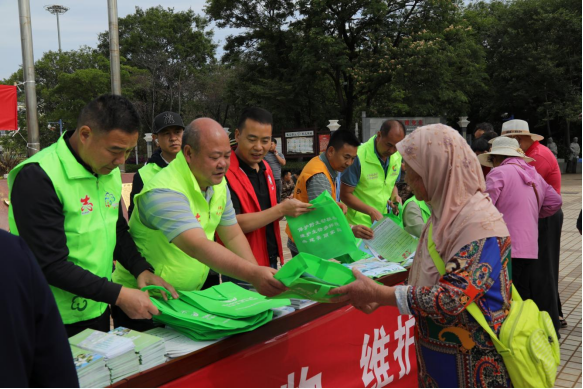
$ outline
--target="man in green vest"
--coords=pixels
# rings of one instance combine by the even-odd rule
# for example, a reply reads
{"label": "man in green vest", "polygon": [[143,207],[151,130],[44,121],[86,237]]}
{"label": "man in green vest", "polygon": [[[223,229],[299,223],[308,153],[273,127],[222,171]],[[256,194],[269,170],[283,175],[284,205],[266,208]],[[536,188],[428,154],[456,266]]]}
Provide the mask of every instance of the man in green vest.
{"label": "man in green vest", "polygon": [[396,144],[405,137],[406,127],[398,120],[386,120],[376,135],[359,147],[357,157],[354,162],[341,176],[341,199],[349,208],[346,215],[349,223],[353,225],[361,225],[370,226],[375,221],[382,219],[382,215],[387,213],[387,205],[392,206],[393,210],[397,212],[397,203],[401,202],[395,183],[399,176],[401,168],[401,156],[396,149]]}
{"label": "man in green vest", "polygon": [[121,96],[103,95],[89,103],[80,114],[75,131],[67,131],[57,142],[24,161],[10,172],[8,182],[10,193],[9,225],[12,233],[21,236],[32,250],[52,290],[69,337],[89,328],[108,332],[110,328],[109,305],[118,307],[130,317],[137,319],[148,319],[159,312],[151,302],[147,293],[111,282],[113,259],[130,270],[137,289],[151,284],[164,286],[177,296],[175,289],[154,273],[154,269],[139,253],[130,235],[120,207],[121,189],[121,178],[118,166],[123,163],[137,142],[140,124],[139,117],[131,102]]}
{"label": "man in green vest", "polygon": [[164,168],[175,159],[177,154],[181,151],[182,138],[184,127],[183,121],[180,115],[173,112],[167,111],[160,114],[155,117],[152,131],[152,137],[154,144],[159,146],[148,160],[145,166],[139,169],[137,173],[133,176],[132,190],[130,194],[130,203],[128,209],[128,220],[130,219],[134,206],[134,198],[136,194],[140,193],[146,183],[158,172]]}
{"label": "man in green vest", "polygon": [[[273,268],[258,266],[247,240],[238,224],[228,188],[224,177],[228,169],[232,152],[227,135],[220,124],[210,118],[199,118],[190,123],[186,128],[183,135],[182,150],[170,164],[147,183],[141,193],[135,196],[135,208],[130,221],[130,231],[141,253],[160,271],[161,276],[180,290],[199,290],[204,283],[210,268],[221,274],[248,282],[260,293],[267,296],[274,296],[285,290],[285,286],[272,276],[277,272]],[[120,310],[114,310],[115,325],[121,325],[138,330],[144,330],[151,326],[151,322],[131,320]],[[117,266],[112,279],[128,287],[134,287],[135,281],[125,266]],[[215,232],[225,247],[214,241]]]}

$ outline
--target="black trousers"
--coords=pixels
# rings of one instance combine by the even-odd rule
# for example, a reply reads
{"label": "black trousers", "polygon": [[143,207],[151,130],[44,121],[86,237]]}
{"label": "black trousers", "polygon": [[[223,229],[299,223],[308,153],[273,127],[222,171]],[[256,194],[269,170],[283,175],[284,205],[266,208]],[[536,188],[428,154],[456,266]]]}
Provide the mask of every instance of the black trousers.
{"label": "black trousers", "polygon": [[[142,332],[163,325],[159,323],[155,323],[152,319],[132,319],[120,308],[116,306],[112,306],[112,314],[114,322],[114,327],[116,328],[121,326]],[[219,284],[220,282],[218,272],[210,271],[204,284],[201,289],[205,289]]]}
{"label": "black trousers", "polygon": [[534,262],[539,260],[538,259],[520,258],[512,258],[512,281],[522,299],[533,299],[536,304],[536,300],[533,298],[536,294],[536,290],[532,291],[538,287],[533,280],[535,277],[536,263]]}
{"label": "black trousers", "polygon": [[111,316],[109,306],[102,315],[96,318],[92,319],[71,324],[66,324],[65,326],[67,334],[69,338],[83,331],[88,328],[105,332],[109,332],[111,323],[110,320]]}
{"label": "black trousers", "polygon": [[561,314],[561,304],[558,290],[559,268],[561,232],[563,221],[563,212],[560,210],[552,216],[543,219],[539,219],[539,238],[538,242],[539,252],[538,258],[533,269],[534,275],[536,294],[533,299],[541,311],[545,311],[549,313],[557,332],[560,327],[559,318]]}

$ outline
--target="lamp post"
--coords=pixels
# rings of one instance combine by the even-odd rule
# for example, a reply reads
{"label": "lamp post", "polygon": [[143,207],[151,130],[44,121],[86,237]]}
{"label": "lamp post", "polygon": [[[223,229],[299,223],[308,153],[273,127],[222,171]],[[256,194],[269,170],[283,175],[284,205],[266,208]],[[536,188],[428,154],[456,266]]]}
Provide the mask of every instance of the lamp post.
{"label": "lamp post", "polygon": [[153,138],[152,137],[152,133],[145,133],[144,139],[147,143],[147,155],[148,159],[151,157],[152,153],[152,142]]}
{"label": "lamp post", "polygon": [[64,14],[69,10],[69,8],[61,5],[57,5],[55,4],[53,5],[48,5],[44,7],[47,11],[54,15],[56,15],[57,20],[58,40],[59,50],[59,54],[61,51],[61,41],[60,30],[59,15]]}
{"label": "lamp post", "polygon": [[467,116],[461,116],[459,119],[458,124],[462,130],[462,135],[466,141],[467,142],[468,141],[467,136],[467,127],[470,122],[470,121],[467,120]]}
{"label": "lamp post", "polygon": [[331,133],[332,133],[337,130],[341,127],[338,123],[338,120],[329,120],[329,124],[326,126],[330,129]]}

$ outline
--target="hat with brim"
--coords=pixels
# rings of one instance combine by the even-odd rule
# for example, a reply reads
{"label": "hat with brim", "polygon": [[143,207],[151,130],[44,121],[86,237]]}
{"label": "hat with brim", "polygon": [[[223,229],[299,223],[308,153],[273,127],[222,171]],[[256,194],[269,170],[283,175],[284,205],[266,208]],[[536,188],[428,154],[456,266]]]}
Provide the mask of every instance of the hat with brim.
{"label": "hat with brim", "polygon": [[167,111],[160,114],[155,117],[154,122],[152,133],[157,134],[166,128],[171,127],[178,127],[184,129],[185,127],[182,119],[180,115],[174,112]]}
{"label": "hat with brim", "polygon": [[491,155],[500,155],[510,157],[515,157],[522,158],[526,163],[534,161],[534,159],[526,156],[522,150],[519,146],[518,141],[514,139],[506,137],[498,137],[493,139],[492,148],[490,152],[478,155],[478,158],[482,166],[493,167],[493,163],[488,160]]}
{"label": "hat with brim", "polygon": [[504,123],[502,127],[501,136],[507,137],[520,136],[530,136],[533,141],[540,141],[545,138],[541,135],[530,133],[528,124],[525,120],[513,119],[515,120],[510,120]]}

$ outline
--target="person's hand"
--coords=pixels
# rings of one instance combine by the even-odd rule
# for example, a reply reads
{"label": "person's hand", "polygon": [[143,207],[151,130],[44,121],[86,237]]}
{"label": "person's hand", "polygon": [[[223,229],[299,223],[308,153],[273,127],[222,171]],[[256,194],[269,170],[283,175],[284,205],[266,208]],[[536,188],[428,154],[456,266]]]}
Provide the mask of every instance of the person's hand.
{"label": "person's hand", "polygon": [[151,319],[153,315],[158,315],[159,313],[158,309],[152,303],[147,292],[140,291],[140,290],[123,287],[122,288],[116,301],[116,305],[122,309],[126,314],[126,315],[132,319]]}
{"label": "person's hand", "polygon": [[[165,288],[171,292],[173,298],[177,299],[180,297],[176,291],[173,286],[166,282],[165,280],[148,270],[146,270],[139,275],[137,279],[138,288],[141,289],[146,286],[153,285],[161,286]],[[160,292],[163,298],[167,301],[167,297],[165,292],[161,291]]]}
{"label": "person's hand", "polygon": [[400,196],[396,195],[395,197],[391,198],[388,202],[389,206],[391,207],[394,214],[397,215],[399,214],[398,204],[401,204],[402,206],[402,200]]}
{"label": "person's hand", "polygon": [[357,309],[361,311],[366,314],[370,314],[375,311],[379,306],[380,308],[380,304],[375,302],[376,303],[370,303],[363,306],[357,307],[359,306],[353,306]]}
{"label": "person's hand", "polygon": [[341,202],[337,202],[338,205],[341,209],[344,215],[346,215],[348,209],[346,205],[345,204]]}
{"label": "person's hand", "polygon": [[332,298],[330,302],[348,302],[355,307],[365,309],[371,304],[378,303],[379,293],[379,289],[381,286],[376,283],[371,279],[365,276],[359,271],[354,268],[352,270],[356,280],[347,285],[332,289],[329,293],[330,295],[339,294],[340,296]]}
{"label": "person's hand", "polygon": [[382,220],[382,215],[379,211],[374,208],[370,207],[368,214],[369,215],[371,219],[371,223],[375,223],[373,222],[378,221]]}
{"label": "person's hand", "polygon": [[256,266],[255,272],[252,277],[251,283],[258,293],[267,297],[273,297],[287,290],[287,287],[278,280],[274,278],[274,274],[278,271],[272,268],[263,266]]}
{"label": "person's hand", "polygon": [[305,203],[296,199],[286,199],[279,204],[283,216],[290,217],[296,217],[306,213],[314,210],[313,205],[308,203]]}
{"label": "person's hand", "polygon": [[356,225],[352,227],[352,231],[355,237],[359,239],[362,239],[369,240],[374,238],[374,233],[372,229],[363,225]]}

